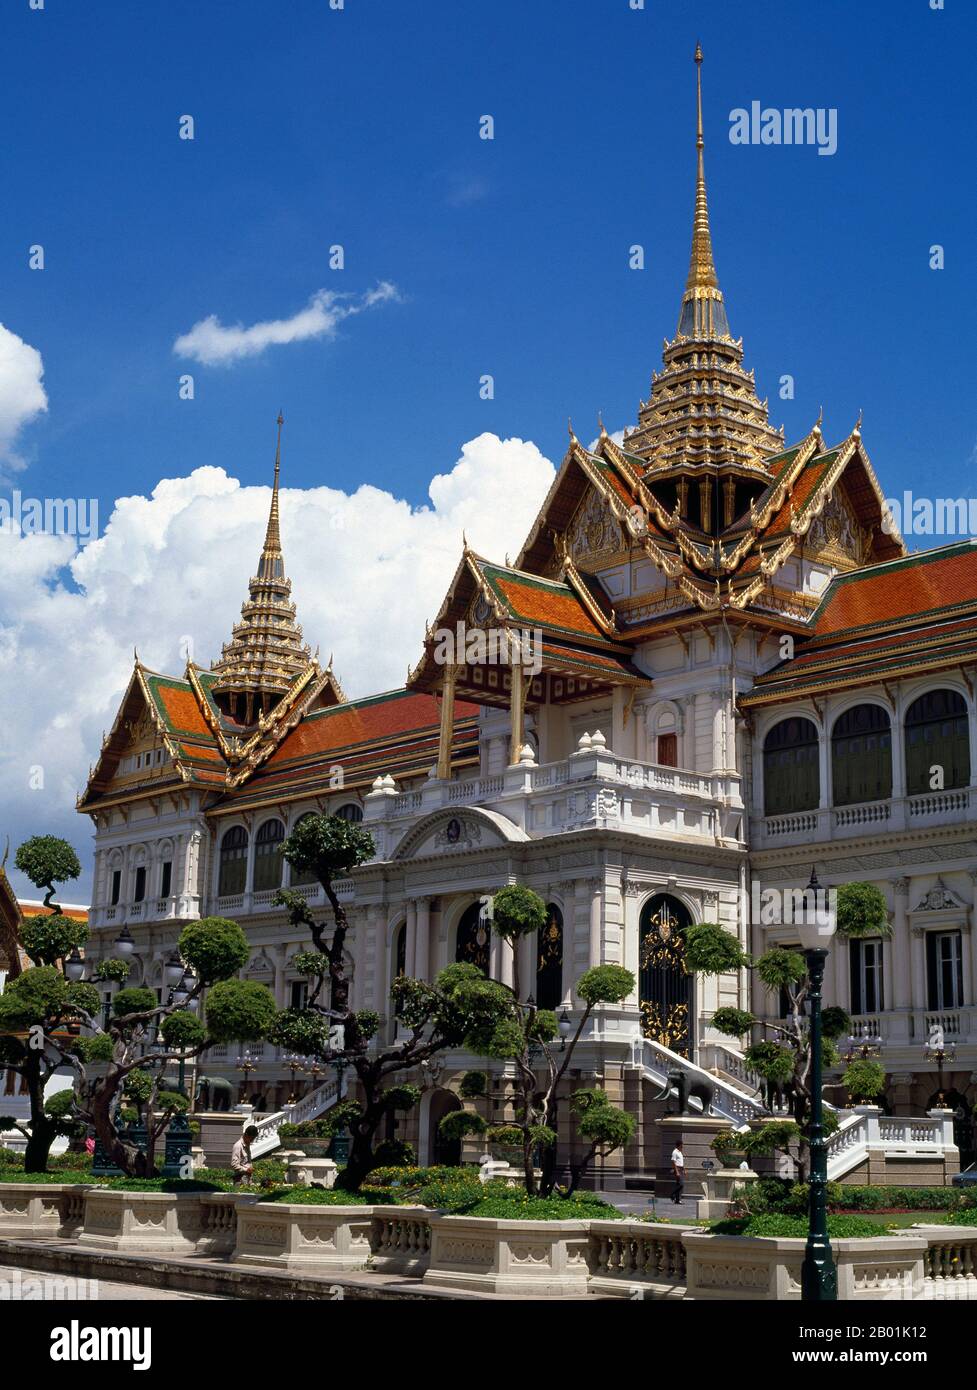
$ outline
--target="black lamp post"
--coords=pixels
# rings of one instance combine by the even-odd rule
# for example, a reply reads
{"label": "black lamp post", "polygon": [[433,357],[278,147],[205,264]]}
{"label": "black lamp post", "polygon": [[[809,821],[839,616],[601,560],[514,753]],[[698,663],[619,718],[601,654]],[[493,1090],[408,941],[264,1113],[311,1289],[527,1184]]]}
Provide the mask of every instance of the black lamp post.
{"label": "black lamp post", "polygon": [[802,919],[797,925],[806,960],[809,980],[811,1070],[811,1117],[808,1136],[810,1169],[809,1176],[810,1197],[808,1238],[801,1270],[801,1301],[835,1301],[837,1297],[837,1276],[827,1228],[827,1145],[823,1122],[822,1087],[822,988],[829,943],[836,926],[834,914],[828,908],[828,890],[819,885],[813,868],[805,893]]}
{"label": "black lamp post", "polygon": [[[345,1167],[349,1159],[351,1141],[344,1122],[333,1136],[329,1149],[329,1155],[339,1167]],[[336,1073],[337,1081],[337,1104],[342,1100],[344,1072],[349,1064],[344,1056],[340,1055],[335,1058],[332,1063]]]}

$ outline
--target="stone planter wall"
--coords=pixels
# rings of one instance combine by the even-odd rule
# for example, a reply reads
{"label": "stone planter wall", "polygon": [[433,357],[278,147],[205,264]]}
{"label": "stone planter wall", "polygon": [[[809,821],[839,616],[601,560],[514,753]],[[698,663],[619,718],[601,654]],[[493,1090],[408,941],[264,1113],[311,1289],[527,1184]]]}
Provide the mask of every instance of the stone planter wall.
{"label": "stone planter wall", "polygon": [[588,1222],[519,1221],[432,1215],[430,1265],[424,1276],[424,1285],[532,1297],[584,1295],[588,1292]]}
{"label": "stone planter wall", "polygon": [[602,1220],[589,1222],[588,1289],[591,1294],[628,1298],[683,1298],[686,1287],[686,1254],[682,1238],[687,1228],[651,1222]]}
{"label": "stone planter wall", "polygon": [[11,1239],[68,1236],[79,1226],[85,1193],[90,1189],[84,1186],[71,1184],[41,1184],[28,1182],[0,1184],[0,1236]]}
{"label": "stone planter wall", "polygon": [[203,1254],[229,1254],[235,1250],[237,1239],[238,1210],[241,1206],[253,1204],[258,1200],[255,1195],[242,1193],[225,1193],[217,1192],[200,1194],[200,1232],[197,1249]]}
{"label": "stone planter wall", "polygon": [[374,1207],[370,1239],[372,1255],[371,1267],[380,1271],[412,1276],[422,1276],[430,1265],[432,1212],[426,1207]]}
{"label": "stone planter wall", "polygon": [[86,1192],[84,1222],[79,1238],[84,1244],[111,1251],[145,1251],[177,1253],[192,1253],[198,1249],[202,1233],[201,1196],[150,1192],[130,1192],[91,1188]]}
{"label": "stone planter wall", "polygon": [[[801,1270],[806,1241],[802,1239],[764,1238],[707,1235],[686,1231],[683,1236],[687,1263],[687,1298],[705,1300],[799,1301]],[[927,1241],[914,1236],[886,1236],[880,1239],[831,1240],[838,1276],[838,1300],[908,1301],[923,1296],[923,1259]]]}
{"label": "stone planter wall", "polygon": [[915,1225],[908,1232],[925,1240],[926,1246],[923,1256],[923,1298],[929,1301],[977,1301],[977,1226],[933,1226]]}
{"label": "stone planter wall", "polygon": [[317,1273],[352,1271],[365,1268],[371,1255],[370,1236],[375,1208],[371,1206],[323,1206],[278,1202],[256,1202],[238,1209],[237,1239],[233,1257],[235,1262]]}

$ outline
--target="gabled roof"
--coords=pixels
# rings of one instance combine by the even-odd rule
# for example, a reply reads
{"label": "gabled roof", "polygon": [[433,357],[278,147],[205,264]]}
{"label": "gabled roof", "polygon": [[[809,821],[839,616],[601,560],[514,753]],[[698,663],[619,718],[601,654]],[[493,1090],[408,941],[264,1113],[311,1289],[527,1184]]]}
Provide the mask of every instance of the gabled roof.
{"label": "gabled roof", "polygon": [[798,644],[794,657],[758,677],[753,690],[740,699],[743,707],[795,698],[808,693],[866,684],[903,675],[956,668],[977,660],[977,543],[967,541],[838,576],[831,582],[811,621],[812,636]]}
{"label": "gabled roof", "polygon": [[812,619],[812,626],[819,637],[842,631],[850,633],[869,628],[876,630],[896,622],[919,622],[936,615],[944,616],[969,611],[977,605],[977,541],[962,541],[948,546],[916,554],[882,565],[836,577],[827,590]]}
{"label": "gabled roof", "polygon": [[[232,787],[224,801],[236,809],[246,802],[264,801],[305,791],[320,792],[330,787],[330,769],[342,768],[343,788],[369,787],[378,775],[391,775],[397,778],[424,776],[437,761],[441,705],[432,695],[404,688],[310,713],[290,732],[265,763],[243,783]],[[462,699],[456,700],[452,760],[458,766],[474,764],[478,758],[477,724],[478,706]]]}

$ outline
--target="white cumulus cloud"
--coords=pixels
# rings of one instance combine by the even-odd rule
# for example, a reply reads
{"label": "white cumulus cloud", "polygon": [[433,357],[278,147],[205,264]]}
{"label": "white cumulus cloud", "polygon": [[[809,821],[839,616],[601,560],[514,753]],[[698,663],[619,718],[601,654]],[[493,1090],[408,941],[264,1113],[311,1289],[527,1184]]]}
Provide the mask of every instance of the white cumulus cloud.
{"label": "white cumulus cloud", "polygon": [[[8,832],[14,844],[31,833],[64,834],[81,850],[87,882],[66,889],[64,900],[87,891],[90,825],[72,810],[131,673],[133,648],[152,670],[180,675],[188,646],[196,663],[208,666],[230,635],[261,549],[270,501],[269,486],[244,486],[219,466],[160,481],[150,495],[119,498],[100,538],[79,551],[68,537],[0,532],[0,762],[0,836]],[[369,484],[350,492],[330,486],[282,489],[280,511],[286,565],[306,640],[330,657],[348,695],[354,697],[400,686],[420,654],[425,620],[433,620],[460,558],[462,530],[476,551],[498,560],[519,550],[553,479],[555,469],[532,442],[485,433],[465,444],[453,468],[431,480],[429,505],[417,506]]]}
{"label": "white cumulus cloud", "polygon": [[251,325],[223,325],[214,313],[199,321],[175,341],[173,351],[178,356],[195,360],[204,365],[228,365],[242,358],[257,356],[270,347],[313,339],[334,337],[342,321],[365,310],[400,298],[398,289],[390,282],[382,281],[374,288],[359,296],[322,289],[315,292],[305,307],[289,318],[260,321]]}
{"label": "white cumulus cloud", "polygon": [[13,446],[23,426],[47,409],[47,397],[42,383],[43,365],[40,352],[25,342],[11,330],[0,323],[0,461],[18,463]]}

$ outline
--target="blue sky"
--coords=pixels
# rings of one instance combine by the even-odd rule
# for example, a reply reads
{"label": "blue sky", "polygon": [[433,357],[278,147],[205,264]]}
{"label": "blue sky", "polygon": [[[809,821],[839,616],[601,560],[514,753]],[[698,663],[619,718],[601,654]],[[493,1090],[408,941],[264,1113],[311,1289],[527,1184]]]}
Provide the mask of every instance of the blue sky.
{"label": "blue sky", "polygon": [[[339,12],[325,0],[43,0],[5,0],[0,15],[0,187],[0,504],[15,486],[30,498],[97,497],[105,537],[75,558],[65,538],[31,537],[0,546],[0,834],[65,833],[82,849],[87,893],[90,830],[72,808],[139,653],[156,670],[182,672],[184,637],[207,665],[231,629],[261,542],[279,407],[285,411],[283,537],[300,618],[353,697],[400,684],[458,560],[462,527],[483,554],[516,554],[565,448],[568,415],[582,440],[632,424],[676,321],[689,258],[694,178],[694,42],[703,42],[707,168],[716,258],[733,328],[789,441],[805,434],[823,405],[827,440],[844,438],[863,409],[863,439],[887,493],[972,494],[977,434],[973,316],[977,287],[973,80],[977,9],[971,0],[859,0],[650,1],[636,12],[626,0],[347,0]],[[730,143],[730,110],[760,105],[837,109],[838,151]],[[217,365],[177,356],[173,344],[212,318],[225,326],[287,322],[304,310],[332,330]],[[45,269],[28,269],[28,247],[44,246]],[[645,270],[629,269],[629,247],[644,245]],[[179,399],[179,377],[194,374],[194,400]],[[931,245],[945,247],[946,269],[929,269]],[[795,400],[778,399],[782,375],[794,376]],[[344,246],[345,269],[329,268],[331,245]],[[494,117],[495,140],[478,139],[483,115]],[[194,141],[178,138],[184,115],[194,117]],[[494,400],[478,394],[484,374],[495,378]],[[36,409],[40,364],[48,409]]]}
{"label": "blue sky", "polygon": [[[26,493],[99,495],[105,517],[117,495],[151,489],[159,478],[217,462],[251,483],[267,477],[278,406],[287,412],[287,476],[296,484],[372,482],[421,503],[431,475],[452,465],[462,442],[485,430],[534,440],[551,459],[563,454],[568,414],[586,440],[600,408],[610,429],[631,423],[674,323],[687,264],[692,198],[693,42],[703,41],[709,187],[718,267],[733,327],[787,437],[804,433],[823,403],[828,438],[845,434],[862,407],[865,443],[888,492],[938,473],[955,492],[970,482],[977,428],[973,341],[965,332],[975,302],[972,58],[977,9],[958,0],[934,14],[926,0],[716,3],[592,3],[350,0],[337,12],[323,0],[47,1],[43,12],[5,0],[0,55],[3,109],[0,320],[42,353],[50,409],[22,432],[18,449],[30,465],[16,481]],[[274,348],[227,368],[180,363],[173,340],[210,313],[226,324],[292,316],[321,288],[358,294],[391,280],[403,298],[345,321],[336,337]],[[839,152],[828,159],[809,147],[735,147],[728,142],[729,110],[751,102],[838,108]],[[796,377],[796,401],[774,399],[783,372]],[[196,399],[178,400],[177,376],[194,371]],[[645,244],[646,271],[628,270],[627,247]],[[45,245],[45,271],[27,270],[27,246]],[[328,245],[345,245],[346,270],[328,269]],[[946,270],[929,270],[928,247],[946,245]],[[495,116],[496,140],[478,140],[478,116]],[[480,374],[495,376],[495,401],[478,399]],[[195,141],[178,140],[180,115],[195,116]]]}

